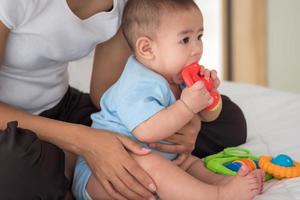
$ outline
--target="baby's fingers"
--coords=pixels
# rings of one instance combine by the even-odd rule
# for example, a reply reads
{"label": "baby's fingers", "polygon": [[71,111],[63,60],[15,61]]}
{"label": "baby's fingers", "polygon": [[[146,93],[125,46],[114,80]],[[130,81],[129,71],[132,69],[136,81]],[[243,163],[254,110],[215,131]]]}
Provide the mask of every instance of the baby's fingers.
{"label": "baby's fingers", "polygon": [[211,73],[211,78],[214,80],[218,79],[217,72],[216,70],[212,70]]}
{"label": "baby's fingers", "polygon": [[209,69],[205,69],[204,73],[204,77],[208,79],[211,77],[211,71]]}
{"label": "baby's fingers", "polygon": [[193,90],[200,90],[204,87],[204,83],[202,81],[198,81],[194,83],[191,88]]}

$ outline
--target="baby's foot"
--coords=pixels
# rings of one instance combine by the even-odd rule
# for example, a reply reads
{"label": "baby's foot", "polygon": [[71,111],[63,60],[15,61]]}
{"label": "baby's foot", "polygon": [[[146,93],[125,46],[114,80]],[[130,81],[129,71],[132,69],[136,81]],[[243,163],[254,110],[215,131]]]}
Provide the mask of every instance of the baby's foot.
{"label": "baby's foot", "polygon": [[[215,184],[215,185],[219,185],[220,186],[225,185],[231,181],[235,178],[235,176],[225,175],[220,175],[218,176],[223,176],[217,180]],[[246,176],[249,172],[248,168],[244,166],[242,166],[238,173],[238,175],[242,176]]]}
{"label": "baby's foot", "polygon": [[248,200],[252,199],[261,192],[263,183],[262,181],[262,177],[263,173],[259,170],[255,170],[249,173],[248,172],[247,168],[242,168],[239,172],[237,176],[233,177],[231,181],[229,181],[226,185],[220,186],[219,197],[220,200]]}
{"label": "baby's foot", "polygon": [[220,186],[224,186],[225,185],[231,181],[236,177],[232,176],[226,175],[223,176],[214,184]]}
{"label": "baby's foot", "polygon": [[[235,178],[235,176],[227,175],[222,175],[218,174],[218,179],[216,179],[216,182],[215,180],[214,185],[218,185],[221,186],[225,185],[231,181]],[[246,176],[247,175],[249,171],[247,167],[244,166],[243,165],[238,173],[238,175],[242,176]]]}

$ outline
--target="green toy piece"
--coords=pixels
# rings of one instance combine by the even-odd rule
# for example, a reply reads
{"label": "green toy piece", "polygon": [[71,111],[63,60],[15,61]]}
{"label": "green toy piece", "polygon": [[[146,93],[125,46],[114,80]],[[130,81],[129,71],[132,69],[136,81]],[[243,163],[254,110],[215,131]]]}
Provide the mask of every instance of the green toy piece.
{"label": "green toy piece", "polygon": [[[234,176],[237,175],[237,172],[233,171],[226,167],[224,166],[227,164],[237,160],[245,158],[258,161],[259,159],[260,158],[254,155],[248,150],[244,148],[238,147],[228,147],[230,148],[225,148],[222,152],[205,157],[204,160],[205,165],[210,171],[221,174]],[[268,174],[266,174],[265,179],[265,181],[269,180],[273,177],[272,176]]]}

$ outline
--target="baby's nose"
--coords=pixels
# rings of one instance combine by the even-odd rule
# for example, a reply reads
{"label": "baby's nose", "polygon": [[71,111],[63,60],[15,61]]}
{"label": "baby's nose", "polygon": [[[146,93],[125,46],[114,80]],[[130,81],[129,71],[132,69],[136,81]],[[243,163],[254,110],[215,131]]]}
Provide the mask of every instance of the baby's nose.
{"label": "baby's nose", "polygon": [[201,44],[198,42],[194,42],[192,49],[192,56],[201,56],[202,54],[202,44]]}

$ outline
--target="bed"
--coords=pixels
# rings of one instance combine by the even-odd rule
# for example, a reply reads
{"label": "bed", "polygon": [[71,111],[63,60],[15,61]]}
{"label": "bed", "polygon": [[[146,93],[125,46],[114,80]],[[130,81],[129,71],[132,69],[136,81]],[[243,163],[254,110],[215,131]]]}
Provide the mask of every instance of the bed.
{"label": "bed", "polygon": [[[295,160],[300,161],[300,94],[295,94],[271,89],[252,85],[223,82],[220,88],[220,92],[227,95],[240,106],[244,113],[247,121],[248,133],[247,143],[241,146],[251,150],[252,153],[256,155],[269,155],[274,156],[282,153],[287,154]],[[266,183],[263,194],[254,199],[259,200],[300,200],[300,178],[280,180],[272,180]]]}

